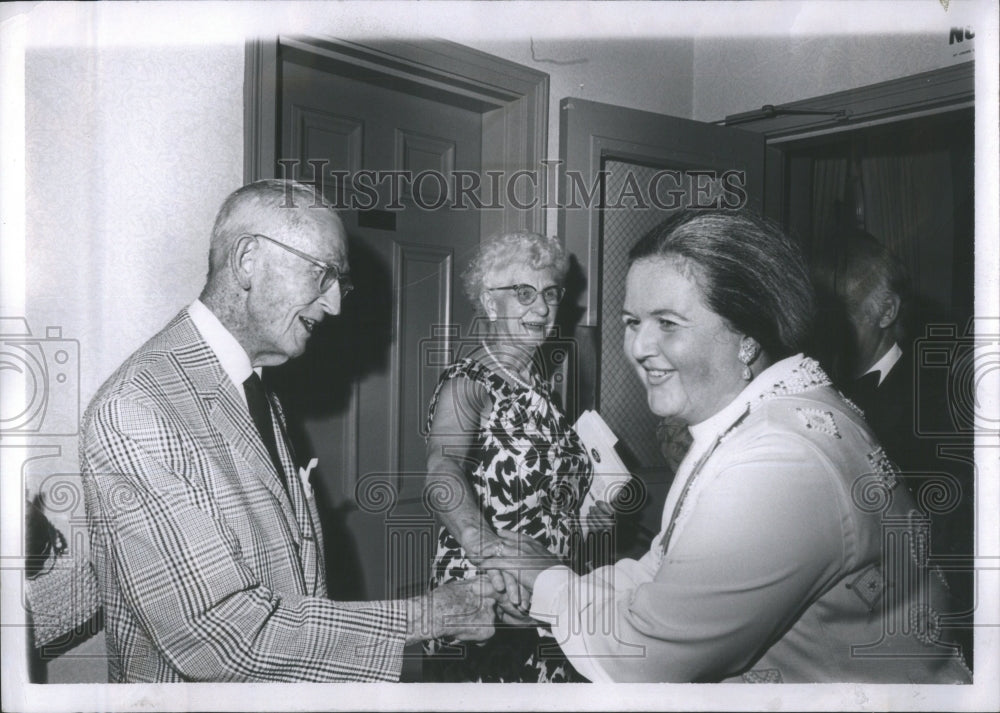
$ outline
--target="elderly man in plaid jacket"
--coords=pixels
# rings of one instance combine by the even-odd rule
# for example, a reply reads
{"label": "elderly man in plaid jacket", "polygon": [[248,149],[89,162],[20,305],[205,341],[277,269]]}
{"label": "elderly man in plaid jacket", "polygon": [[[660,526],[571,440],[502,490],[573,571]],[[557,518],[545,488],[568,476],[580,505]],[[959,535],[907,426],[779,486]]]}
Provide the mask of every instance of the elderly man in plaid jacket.
{"label": "elderly man in plaid jacket", "polygon": [[326,597],[321,534],[314,503],[305,493],[288,449],[280,403],[261,386],[259,370],[302,354],[312,330],[327,314],[336,315],[349,283],[344,229],[338,217],[305,185],[271,180],[243,186],[224,202],[213,229],[208,282],[200,297],[127,360],[103,386],[88,408],[82,427],[81,457],[94,567],[104,605],[111,681],[370,681],[399,679],[403,645],[434,636],[480,641],[492,635],[495,592],[482,581],[443,587],[422,597],[396,601],[336,602]]}

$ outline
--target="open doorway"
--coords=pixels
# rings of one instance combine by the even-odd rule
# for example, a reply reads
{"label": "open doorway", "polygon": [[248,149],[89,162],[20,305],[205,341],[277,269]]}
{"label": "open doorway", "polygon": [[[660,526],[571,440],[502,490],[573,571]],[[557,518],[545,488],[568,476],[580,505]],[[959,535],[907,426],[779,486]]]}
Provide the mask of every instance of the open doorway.
{"label": "open doorway", "polygon": [[916,306],[913,319],[925,322],[951,321],[964,327],[973,314],[974,238],[974,119],[972,107],[950,112],[782,144],[785,180],[783,221],[787,230],[800,239],[808,257],[816,260],[837,249],[837,236],[850,228],[860,228],[877,237],[901,259],[911,277]]}

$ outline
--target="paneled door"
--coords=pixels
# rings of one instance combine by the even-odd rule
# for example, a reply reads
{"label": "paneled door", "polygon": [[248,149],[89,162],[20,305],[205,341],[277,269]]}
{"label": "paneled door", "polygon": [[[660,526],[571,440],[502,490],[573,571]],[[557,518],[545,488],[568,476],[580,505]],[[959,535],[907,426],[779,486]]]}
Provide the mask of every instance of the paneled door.
{"label": "paneled door", "polygon": [[329,591],[337,599],[397,597],[426,589],[437,526],[424,503],[426,413],[440,371],[466,347],[474,313],[460,286],[460,275],[477,248],[484,223],[481,213],[456,200],[454,175],[479,175],[483,170],[484,105],[429,92],[360,67],[345,68],[294,48],[278,53],[275,175],[322,184],[327,201],[337,208],[349,234],[351,271],[356,288],[344,302],[342,314],[321,326],[304,356],[275,371],[276,383],[294,423],[301,450],[320,459],[314,478],[326,535]]}

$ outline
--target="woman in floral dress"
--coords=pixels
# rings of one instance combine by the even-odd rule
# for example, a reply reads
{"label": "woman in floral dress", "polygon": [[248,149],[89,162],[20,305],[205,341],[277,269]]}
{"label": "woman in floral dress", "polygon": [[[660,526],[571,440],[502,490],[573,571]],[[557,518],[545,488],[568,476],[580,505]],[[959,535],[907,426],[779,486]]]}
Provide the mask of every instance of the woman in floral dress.
{"label": "woman in floral dress", "polygon": [[[530,233],[512,233],[485,242],[464,277],[467,294],[485,318],[485,335],[466,356],[450,366],[442,376],[430,404],[428,450],[428,494],[441,525],[431,576],[431,587],[475,575],[482,568],[507,596],[497,607],[497,634],[482,646],[468,646],[440,640],[428,643],[424,669],[425,681],[551,682],[582,681],[546,630],[528,616],[529,594],[519,583],[519,570],[527,556],[540,567],[570,563],[580,542],[580,507],[592,480],[591,464],[582,443],[553,399],[550,388],[535,365],[539,348],[552,331],[567,266],[565,255],[557,240]],[[549,555],[542,559],[522,537],[541,545]]]}

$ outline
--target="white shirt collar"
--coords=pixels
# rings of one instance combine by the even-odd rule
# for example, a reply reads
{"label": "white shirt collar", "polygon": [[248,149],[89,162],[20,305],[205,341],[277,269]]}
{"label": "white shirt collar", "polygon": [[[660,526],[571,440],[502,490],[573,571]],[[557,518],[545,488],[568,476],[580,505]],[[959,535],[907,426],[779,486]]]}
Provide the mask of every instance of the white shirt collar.
{"label": "white shirt collar", "polygon": [[219,360],[223,369],[235,386],[237,391],[245,402],[243,383],[253,371],[260,375],[260,369],[254,370],[246,352],[236,339],[209,308],[208,308],[197,298],[188,308],[188,312],[198,331]]}
{"label": "white shirt collar", "polygon": [[797,354],[774,363],[749,382],[737,397],[715,414],[700,423],[688,426],[693,439],[691,450],[693,453],[696,447],[703,449],[711,445],[716,437],[724,432],[755,402],[774,388],[775,384],[781,381],[803,362],[803,354]]}
{"label": "white shirt collar", "polygon": [[693,441],[677,470],[663,512],[662,528],[667,528],[669,518],[692,471],[722,435],[728,432],[744,415],[772,397],[803,392],[814,387],[829,385],[829,379],[816,362],[800,353],[774,363],[746,385],[742,391],[727,405],[704,421],[688,426]]}
{"label": "white shirt collar", "polygon": [[879,372],[879,380],[878,385],[880,386],[896,363],[902,357],[902,351],[897,342],[894,342],[891,348],[873,365],[864,374]]}

